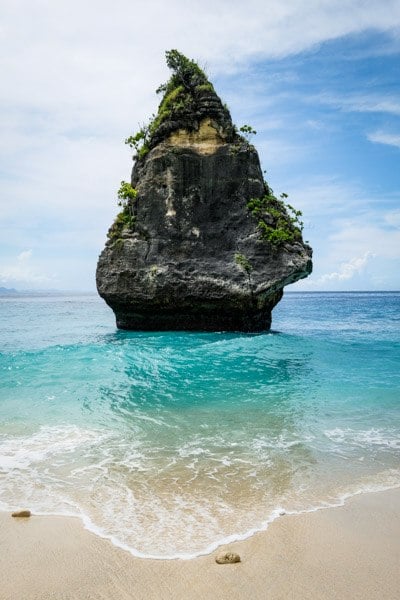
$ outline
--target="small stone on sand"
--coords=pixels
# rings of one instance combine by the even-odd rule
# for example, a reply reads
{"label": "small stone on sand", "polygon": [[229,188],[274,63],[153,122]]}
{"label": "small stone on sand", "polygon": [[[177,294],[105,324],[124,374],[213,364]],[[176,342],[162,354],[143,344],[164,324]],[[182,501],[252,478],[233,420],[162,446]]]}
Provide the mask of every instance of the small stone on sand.
{"label": "small stone on sand", "polygon": [[283,509],[279,511],[279,515],[282,516],[284,516],[286,513],[287,512]]}
{"label": "small stone on sand", "polygon": [[22,511],[17,511],[12,513],[12,517],[30,517],[31,515],[31,511],[29,510],[20,510]]}
{"label": "small stone on sand", "polygon": [[218,564],[229,564],[241,562],[240,556],[237,554],[233,552],[226,552],[219,555],[215,559]]}

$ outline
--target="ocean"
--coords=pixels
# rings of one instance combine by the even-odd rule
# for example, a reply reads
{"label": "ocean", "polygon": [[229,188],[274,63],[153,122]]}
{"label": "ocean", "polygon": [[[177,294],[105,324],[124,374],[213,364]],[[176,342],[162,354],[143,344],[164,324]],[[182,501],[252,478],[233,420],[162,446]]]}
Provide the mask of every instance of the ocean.
{"label": "ocean", "polygon": [[339,505],[354,494],[400,487],[400,293],[292,293],[287,293],[273,312],[273,330],[262,334],[160,332],[149,333],[117,331],[112,311],[95,295],[21,295],[0,297],[0,510],[30,509],[36,514],[77,515],[88,529],[140,557],[188,558],[213,551],[219,544],[247,537],[264,528],[282,513],[296,513]]}

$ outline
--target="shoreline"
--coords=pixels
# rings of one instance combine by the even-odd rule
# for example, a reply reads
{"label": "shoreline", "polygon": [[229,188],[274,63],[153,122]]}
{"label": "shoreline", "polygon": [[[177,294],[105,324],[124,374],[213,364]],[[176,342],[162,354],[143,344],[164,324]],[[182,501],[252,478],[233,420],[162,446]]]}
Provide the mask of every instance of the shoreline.
{"label": "shoreline", "polygon": [[[332,599],[361,598],[367,600],[400,598],[400,487],[385,491],[363,492],[344,501],[344,505],[317,509],[299,514],[287,514],[272,521],[266,530],[255,533],[246,539],[220,546],[209,554],[185,560],[140,558],[87,530],[77,517],[59,516],[33,516],[28,519],[12,519],[9,513],[0,512],[0,600],[36,600],[55,597],[64,599],[99,598],[114,600],[145,599],[242,599]],[[243,561],[235,565],[216,565],[214,556],[226,550],[237,552]]]}
{"label": "shoreline", "polygon": [[[223,547],[238,543],[247,541],[255,535],[266,532],[275,521],[288,516],[293,517],[311,514],[321,511],[343,507],[354,498],[368,494],[380,493],[393,490],[400,490],[400,484],[390,485],[374,488],[373,487],[343,494],[337,500],[330,503],[323,501],[318,505],[296,511],[287,510],[283,507],[276,507],[261,524],[242,533],[233,533],[224,538],[211,542],[207,547],[192,554],[184,553],[178,553],[170,556],[148,555],[135,548],[131,547],[100,527],[94,524],[90,517],[85,514],[48,512],[36,512],[32,510],[32,517],[57,518],[73,519],[78,521],[85,531],[112,544],[112,546],[129,554],[135,559],[161,561],[188,561],[213,554]],[[22,506],[8,509],[0,508],[0,515],[9,515],[15,510],[23,510]]]}

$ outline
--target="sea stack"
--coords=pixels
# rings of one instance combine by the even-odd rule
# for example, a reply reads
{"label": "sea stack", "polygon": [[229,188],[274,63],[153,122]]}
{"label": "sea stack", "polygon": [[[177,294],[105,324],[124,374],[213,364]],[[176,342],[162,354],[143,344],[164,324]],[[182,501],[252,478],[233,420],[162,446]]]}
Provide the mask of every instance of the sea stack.
{"label": "sea stack", "polygon": [[282,297],[284,286],[310,275],[312,250],[302,239],[300,213],[284,202],[285,197],[278,199],[264,180],[257,151],[248,138],[255,132],[247,125],[238,130],[233,124],[229,112],[198,65],[175,50],[165,53],[173,76],[158,90],[164,94],[157,113],[148,125],[125,141],[136,150],[131,182],[122,182],[118,194],[122,209],[108,232],[108,239],[98,261],[96,280],[99,294],[114,311],[118,328],[136,330],[203,330],[260,331],[270,329],[272,309]]}

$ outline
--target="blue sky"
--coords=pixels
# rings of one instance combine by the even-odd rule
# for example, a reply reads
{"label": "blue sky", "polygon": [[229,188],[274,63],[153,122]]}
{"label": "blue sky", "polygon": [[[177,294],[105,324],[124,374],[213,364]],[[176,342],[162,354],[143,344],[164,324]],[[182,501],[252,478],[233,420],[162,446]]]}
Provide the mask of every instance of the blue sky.
{"label": "blue sky", "polygon": [[267,179],[276,193],[287,192],[291,203],[304,211],[305,237],[314,248],[314,274],[288,290],[349,290],[400,289],[400,60],[400,1],[357,0],[261,1],[194,1],[189,5],[181,0],[118,1],[6,1],[2,3],[0,38],[2,81],[0,96],[0,287],[95,290],[94,275],[98,255],[104,244],[107,230],[117,212],[116,191],[122,179],[130,179],[131,157],[122,140],[155,111],[159,100],[154,91],[168,76],[163,51],[175,47],[204,65],[222,99],[228,103],[236,124],[250,123],[258,132],[254,139]]}

